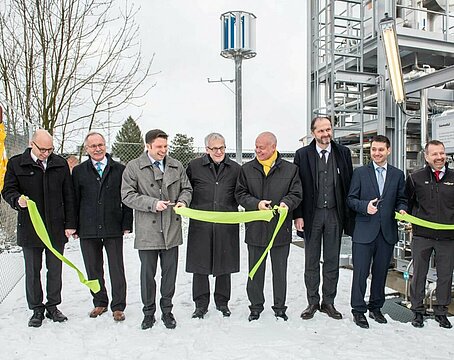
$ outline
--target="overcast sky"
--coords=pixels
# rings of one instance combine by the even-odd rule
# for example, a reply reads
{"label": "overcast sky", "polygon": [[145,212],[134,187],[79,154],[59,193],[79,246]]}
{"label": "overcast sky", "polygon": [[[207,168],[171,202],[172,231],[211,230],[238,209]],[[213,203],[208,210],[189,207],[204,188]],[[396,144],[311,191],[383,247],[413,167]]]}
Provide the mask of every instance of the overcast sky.
{"label": "overcast sky", "polygon": [[[172,137],[179,132],[193,137],[195,147],[202,147],[204,136],[213,131],[223,133],[228,148],[235,148],[235,96],[221,84],[209,84],[206,79],[234,79],[234,61],[220,57],[220,15],[227,11],[241,10],[256,14],[256,58],[243,61],[243,149],[253,149],[256,135],[263,131],[272,131],[278,136],[278,149],[292,151],[300,147],[299,139],[306,134],[306,82],[308,78],[306,68],[306,1],[295,0],[135,0],[134,4],[141,7],[137,20],[140,25],[142,48],[145,56],[150,57],[156,52],[153,70],[160,73],[152,78],[158,83],[147,95],[144,106],[139,109],[130,108],[127,112],[137,119],[143,133],[153,128],[162,128]],[[228,84],[233,90],[235,84]]]}

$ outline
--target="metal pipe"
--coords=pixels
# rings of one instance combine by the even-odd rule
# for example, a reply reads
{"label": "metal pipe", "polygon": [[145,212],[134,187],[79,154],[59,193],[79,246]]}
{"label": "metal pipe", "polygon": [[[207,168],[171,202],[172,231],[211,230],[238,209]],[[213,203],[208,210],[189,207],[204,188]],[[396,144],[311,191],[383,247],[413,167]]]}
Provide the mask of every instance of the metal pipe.
{"label": "metal pipe", "polygon": [[235,63],[235,104],[236,126],[236,160],[238,164],[242,165],[242,57],[240,53],[234,57]]}
{"label": "metal pipe", "polygon": [[420,107],[421,129],[421,139],[420,137],[421,144],[421,148],[424,149],[426,144],[428,140],[428,89],[422,89],[420,92]]}

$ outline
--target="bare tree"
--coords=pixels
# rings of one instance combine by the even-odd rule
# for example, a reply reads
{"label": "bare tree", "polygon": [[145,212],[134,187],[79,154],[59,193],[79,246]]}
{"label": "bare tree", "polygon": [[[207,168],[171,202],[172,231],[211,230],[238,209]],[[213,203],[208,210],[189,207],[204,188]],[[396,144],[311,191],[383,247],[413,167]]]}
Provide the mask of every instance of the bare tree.
{"label": "bare tree", "polygon": [[101,126],[100,114],[132,104],[138,105],[137,100],[144,96],[154,85],[147,82],[152,75],[151,71],[152,59],[144,61],[139,40],[139,29],[134,17],[139,9],[123,0],[118,0],[118,9],[116,0],[3,0],[0,5],[0,92],[6,105],[5,111],[9,120],[10,132],[23,127],[23,120],[46,129],[56,137],[60,150],[80,132]]}

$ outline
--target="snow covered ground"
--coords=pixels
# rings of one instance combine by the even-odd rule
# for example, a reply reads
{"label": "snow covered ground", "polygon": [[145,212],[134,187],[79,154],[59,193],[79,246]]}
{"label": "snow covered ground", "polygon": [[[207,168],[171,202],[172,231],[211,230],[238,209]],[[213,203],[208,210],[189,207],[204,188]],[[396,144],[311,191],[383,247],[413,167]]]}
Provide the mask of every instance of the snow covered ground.
{"label": "snow covered ground", "polygon": [[[185,245],[180,247],[179,271],[173,311],[177,321],[177,329],[167,330],[160,320],[159,309],[156,315],[158,320],[152,329],[144,331],[139,328],[142,318],[139,279],[140,263],[137,252],[133,247],[133,237],[125,239],[125,258],[128,286],[128,305],[125,311],[126,319],[123,323],[114,323],[110,311],[97,319],[88,318],[88,313],[92,307],[91,297],[87,288],[79,283],[76,275],[69,267],[64,267],[63,302],[59,308],[70,320],[62,324],[50,322],[46,319],[41,328],[28,328],[27,323],[31,314],[26,305],[23,279],[0,306],[0,359],[210,359],[369,359],[454,359],[454,330],[441,329],[434,320],[427,320],[424,328],[420,329],[388,319],[388,324],[380,325],[371,320],[369,329],[361,329],[352,322],[349,305],[351,271],[342,269],[336,306],[344,314],[344,320],[334,321],[318,311],[312,320],[304,321],[299,317],[306,304],[303,276],[304,250],[292,245],[289,261],[287,312],[290,318],[287,322],[276,320],[271,309],[271,286],[268,259],[265,310],[258,321],[249,323],[247,319],[249,312],[245,286],[247,277],[246,246],[242,246],[241,272],[232,276],[231,318],[224,318],[214,307],[213,301],[204,320],[192,319],[191,315],[194,308],[191,295],[191,274],[185,273]],[[64,254],[83,270],[83,264],[77,240],[71,240]]]}

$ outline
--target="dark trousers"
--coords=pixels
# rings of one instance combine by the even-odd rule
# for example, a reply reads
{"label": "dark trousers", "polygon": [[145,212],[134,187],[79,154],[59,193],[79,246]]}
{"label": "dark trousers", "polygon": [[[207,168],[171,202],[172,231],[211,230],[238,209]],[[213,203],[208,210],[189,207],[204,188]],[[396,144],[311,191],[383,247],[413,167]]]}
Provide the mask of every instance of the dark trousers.
{"label": "dark trousers", "polygon": [[452,278],[454,267],[454,241],[444,240],[436,240],[417,236],[413,236],[412,243],[413,271],[413,276],[410,286],[411,308],[414,312],[425,313],[425,309],[424,304],[426,280],[429,267],[430,257],[434,251],[435,263],[437,275],[437,280],[435,293],[437,301],[433,307],[435,315],[447,315],[448,306],[451,302],[451,294]]}
{"label": "dark trousers", "polygon": [[104,274],[103,247],[106,249],[112,292],[111,311],[119,310],[123,311],[126,306],[126,281],[124,268],[123,251],[123,236],[112,238],[104,238],[80,239],[81,250],[83,257],[88,278],[91,280],[98,279],[100,283],[101,289],[97,294],[91,292],[93,299],[93,303],[95,307],[107,307],[109,302],[107,291],[105,285]]}
{"label": "dark trousers", "polygon": [[[199,274],[193,273],[193,285],[192,289],[193,293],[193,299],[197,308],[208,308],[210,300],[210,286],[209,279],[207,274]],[[227,305],[230,299],[231,289],[231,274],[224,274],[215,277],[215,285],[214,298],[216,306],[220,306]]]}
{"label": "dark trousers", "polygon": [[178,256],[178,248],[177,246],[167,250],[139,250],[139,255],[141,262],[141,272],[140,276],[141,288],[141,294],[143,305],[143,311],[144,315],[154,315],[156,308],[156,283],[155,278],[157,267],[158,258],[159,256],[161,267],[161,283],[160,290],[161,296],[160,305],[162,314],[171,313],[173,306],[172,301],[175,291],[175,285],[177,272]]}
{"label": "dark trousers", "polygon": [[[273,310],[286,310],[285,301],[286,303],[287,275],[287,264],[290,246],[288,243],[287,245],[272,247],[270,251],[272,270],[272,278],[274,303]],[[255,274],[253,281],[248,277],[247,288],[247,292],[250,303],[250,310],[262,312],[264,308],[265,297],[264,296],[264,285],[266,265],[266,257]],[[249,272],[252,269],[265,250],[265,247],[248,245],[249,267]]]}
{"label": "dark trousers", "polygon": [[[383,307],[385,300],[385,287],[387,275],[393,252],[394,246],[386,242],[381,231],[380,231],[375,240],[370,243],[365,244],[354,242],[352,246],[353,272],[353,276],[351,292],[351,305],[353,313],[365,313],[368,309],[372,311],[379,310]],[[368,305],[366,305],[365,298],[368,277],[371,271],[372,275],[370,293]]]}
{"label": "dark trousers", "polygon": [[[26,247],[22,247],[25,265],[25,276],[26,296],[29,309],[43,312],[45,308],[51,312],[61,303],[62,277],[62,263],[48,248]],[[43,249],[45,253],[45,261],[47,270],[46,283],[47,303],[43,305],[43,293],[41,279],[42,259]],[[57,244],[53,244],[54,248],[62,255],[64,251],[64,245],[62,242]]]}
{"label": "dark trousers", "polygon": [[318,207],[315,211],[310,239],[305,244],[305,272],[304,276],[307,293],[308,303],[312,305],[320,303],[319,286],[320,288],[320,261],[322,244],[323,242],[323,262],[322,273],[323,277],[322,294],[322,303],[329,304],[333,304],[337,291],[337,287],[339,275],[339,261],[341,238],[341,229],[336,208],[326,209],[328,208],[318,209]]}

